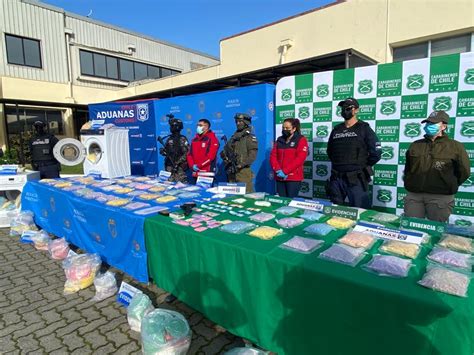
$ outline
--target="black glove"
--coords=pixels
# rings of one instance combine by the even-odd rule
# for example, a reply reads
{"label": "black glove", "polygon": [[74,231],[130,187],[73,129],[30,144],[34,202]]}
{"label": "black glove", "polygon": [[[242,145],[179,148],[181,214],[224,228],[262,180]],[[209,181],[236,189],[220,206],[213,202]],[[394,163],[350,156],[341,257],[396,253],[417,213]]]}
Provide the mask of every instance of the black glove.
{"label": "black glove", "polygon": [[166,156],[167,155],[165,149],[164,148],[160,148],[159,152],[162,156]]}

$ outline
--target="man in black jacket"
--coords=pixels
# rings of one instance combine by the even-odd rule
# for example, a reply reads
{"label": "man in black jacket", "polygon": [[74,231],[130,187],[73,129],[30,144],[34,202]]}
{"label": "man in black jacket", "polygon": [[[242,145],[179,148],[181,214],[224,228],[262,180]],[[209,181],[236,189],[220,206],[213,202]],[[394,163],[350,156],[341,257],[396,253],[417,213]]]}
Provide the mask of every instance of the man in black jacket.
{"label": "man in black jacket", "polygon": [[411,144],[406,154],[406,164],[404,174],[404,182],[405,188],[408,192],[405,198],[404,211],[405,215],[409,217],[427,218],[436,221],[447,222],[454,206],[454,195],[460,186],[470,175],[470,163],[466,150],[460,142],[450,139],[445,132],[449,118],[448,114],[443,111],[434,111],[427,119],[421,122],[426,124],[424,128],[426,134],[423,139],[418,140]]}
{"label": "man in black jacket", "polygon": [[31,161],[33,170],[39,171],[41,179],[46,178],[59,178],[60,164],[55,158],[53,154],[53,149],[55,145],[59,140],[53,135],[45,132],[45,123],[41,121],[37,121],[33,124],[36,134],[29,142],[31,155]]}

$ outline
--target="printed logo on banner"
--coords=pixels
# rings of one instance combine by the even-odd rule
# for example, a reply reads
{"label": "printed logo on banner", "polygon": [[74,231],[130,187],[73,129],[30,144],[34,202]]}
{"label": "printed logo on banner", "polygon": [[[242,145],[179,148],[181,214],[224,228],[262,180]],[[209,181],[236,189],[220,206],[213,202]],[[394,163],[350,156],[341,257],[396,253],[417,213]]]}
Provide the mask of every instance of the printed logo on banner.
{"label": "printed logo on banner", "polygon": [[203,113],[205,111],[206,107],[205,102],[204,100],[200,100],[198,103],[198,106],[199,112]]}
{"label": "printed logo on banner", "polygon": [[328,84],[319,84],[321,85],[317,85],[316,92],[316,96],[320,98],[325,98],[329,96],[330,92],[330,88]]}
{"label": "printed logo on banner", "polygon": [[329,161],[329,158],[327,154],[327,143],[321,142],[314,142],[313,147],[313,160],[318,161]]}
{"label": "printed logo on banner", "polygon": [[302,107],[298,107],[298,118],[304,120],[310,117],[310,107],[306,106],[300,106]]}
{"label": "printed logo on banner", "polygon": [[137,104],[136,106],[137,114],[137,118],[138,120],[143,122],[148,120],[149,116],[149,109],[148,107],[149,105],[145,103],[146,104]]}
{"label": "printed logo on banner", "polygon": [[473,191],[474,183],[474,171],[471,171],[471,173],[469,177],[467,179],[460,187],[460,189],[466,191],[466,192]]}
{"label": "printed logo on banner", "polygon": [[277,106],[276,109],[276,122],[277,124],[281,123],[287,118],[294,118],[295,116],[295,106],[293,105],[284,105],[282,106]]}
{"label": "printed logo on banner", "polygon": [[407,79],[406,88],[410,90],[418,90],[424,87],[425,83],[424,76],[423,74],[415,74],[407,76]]}
{"label": "printed logo on banner", "polygon": [[118,233],[117,230],[116,221],[114,219],[110,218],[108,221],[108,230],[112,238],[116,238]]}
{"label": "printed logo on banner", "polygon": [[360,105],[359,110],[357,114],[357,118],[361,120],[374,120],[376,117],[376,99],[374,98],[372,99],[358,99]]}
{"label": "printed logo on banner", "polygon": [[401,103],[401,96],[396,97],[384,98],[377,98],[376,104],[377,106],[377,119],[400,119],[401,111],[400,113]]}
{"label": "printed logo on banner", "polygon": [[358,92],[363,95],[371,93],[373,90],[373,84],[372,80],[363,80],[358,82]]}
{"label": "printed logo on banner", "polygon": [[71,223],[69,219],[65,218],[64,220],[63,218],[63,224],[66,229],[70,229],[71,225]]}
{"label": "printed logo on banner", "polygon": [[466,192],[458,192],[455,196],[455,200],[454,213],[459,215],[468,216],[474,216],[474,193]]}
{"label": "printed logo on banner", "polygon": [[466,121],[461,123],[461,127],[460,132],[461,136],[470,138],[474,137],[474,120],[470,121]]}
{"label": "printed logo on banner", "polygon": [[292,90],[290,89],[283,89],[281,92],[281,100],[284,101],[289,101],[293,98],[292,94]]}
{"label": "printed logo on banner", "polygon": [[313,105],[313,122],[330,121],[331,121],[332,117],[332,101],[328,101],[330,102],[315,102]]}
{"label": "printed logo on banner", "polygon": [[273,111],[274,109],[274,102],[272,101],[270,101],[267,106],[269,110],[269,111]]}
{"label": "printed logo on banner", "polygon": [[306,161],[303,166],[304,178],[305,179],[312,179],[313,175],[313,162],[311,161]]}
{"label": "printed logo on banner", "polygon": [[320,180],[313,180],[313,198],[323,198],[327,199],[328,197],[326,193],[326,189],[325,187],[326,181]]}
{"label": "printed logo on banner", "polygon": [[394,151],[394,147],[388,146],[382,146],[381,149],[381,159],[384,160],[389,160],[393,159],[395,155]]}
{"label": "printed logo on banner", "polygon": [[55,212],[56,210],[55,198],[52,196],[50,199],[50,205],[52,212]]}
{"label": "printed logo on banner", "polygon": [[313,138],[313,127],[312,123],[301,123],[301,134],[306,137],[309,142],[312,142]]}
{"label": "printed logo on banner", "polygon": [[474,117],[474,91],[461,91],[458,93],[457,108],[457,116],[470,116]]}
{"label": "printed logo on banner", "polygon": [[377,97],[384,97],[397,96],[401,95],[402,73],[402,62],[391,63],[378,65]]}
{"label": "printed logo on banner", "polygon": [[311,180],[306,179],[301,182],[301,186],[300,190],[299,195],[303,197],[307,197],[311,198],[313,196],[312,185],[312,180]]}
{"label": "printed logo on banner", "polygon": [[374,166],[374,185],[397,186],[397,181],[398,165],[378,164]]}
{"label": "printed logo on banner", "polygon": [[344,69],[340,70],[334,71],[333,78],[333,100],[343,100],[349,97],[354,97],[354,69]]}
{"label": "printed logo on banner", "polygon": [[452,106],[452,97],[442,96],[434,99],[434,102],[432,108],[435,111],[441,111],[439,110],[447,111],[451,110]]}
{"label": "printed logo on banner", "polygon": [[397,188],[389,186],[383,186],[373,185],[373,205],[375,206],[395,209],[396,207]]}
{"label": "printed logo on banner", "polygon": [[314,134],[316,142],[317,141],[327,141],[328,138],[330,133],[330,126],[329,124],[327,125],[314,125],[315,130],[315,134]]}
{"label": "printed logo on banner", "polygon": [[389,190],[383,189],[379,189],[377,192],[377,200],[384,203],[388,203],[392,201],[393,199],[392,192]]}
{"label": "printed logo on banner", "polygon": [[458,81],[460,65],[460,54],[454,54],[452,55],[433,57],[430,58],[431,62],[430,69],[430,81],[429,92],[445,92],[456,91],[458,87]]}
{"label": "printed logo on banner", "polygon": [[424,95],[418,95],[402,96],[401,118],[427,118],[428,95]]}
{"label": "printed logo on banner", "polygon": [[313,96],[313,74],[305,74],[303,75],[299,75],[295,77],[295,103],[307,103],[312,102]]}
{"label": "printed logo on banner", "polygon": [[397,142],[399,139],[400,121],[396,120],[379,120],[375,121],[376,127],[375,132],[381,142]]}
{"label": "printed logo on banner", "polygon": [[391,143],[383,142],[381,146],[381,163],[386,164],[398,164],[398,148],[399,144],[397,143]]}
{"label": "printed logo on banner", "polygon": [[465,149],[467,153],[468,157],[470,161],[470,166],[474,166],[474,142],[472,143],[463,143]]}
{"label": "printed logo on banner", "polygon": [[404,143],[400,142],[399,144],[398,163],[399,164],[405,165],[406,163],[406,153],[411,143]]}
{"label": "printed logo on banner", "polygon": [[314,164],[314,177],[312,177],[316,180],[326,180],[329,178],[330,174],[330,163],[326,162],[319,162]]}
{"label": "printed logo on banner", "polygon": [[457,98],[458,92],[445,92],[440,94],[429,94],[428,99],[428,111],[429,109],[428,115],[432,111],[436,111],[443,110],[451,117],[456,117],[457,103]]}
{"label": "printed logo on banner", "polygon": [[470,68],[465,71],[464,82],[465,83],[469,85],[474,85],[474,68]]}
{"label": "printed logo on banner", "polygon": [[413,122],[414,123],[406,123],[404,128],[403,133],[406,137],[412,138],[416,138],[421,136],[422,132],[421,123],[417,123]]}
{"label": "printed logo on banner", "polygon": [[399,208],[403,209],[404,207],[404,200],[407,194],[407,190],[402,187],[398,187],[397,190],[397,198],[396,207]]}

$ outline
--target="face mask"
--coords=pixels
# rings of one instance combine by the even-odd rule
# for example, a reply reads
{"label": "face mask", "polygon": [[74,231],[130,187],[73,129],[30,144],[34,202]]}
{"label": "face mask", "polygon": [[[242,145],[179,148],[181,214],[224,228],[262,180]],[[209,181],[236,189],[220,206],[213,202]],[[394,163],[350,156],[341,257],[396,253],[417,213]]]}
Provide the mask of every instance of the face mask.
{"label": "face mask", "polygon": [[288,138],[291,134],[291,130],[287,130],[283,129],[282,132],[283,137]]}
{"label": "face mask", "polygon": [[202,134],[204,132],[204,128],[201,126],[197,126],[196,132],[199,134]]}
{"label": "face mask", "polygon": [[430,136],[434,136],[438,134],[440,130],[440,124],[427,123],[424,127],[424,132],[425,130],[426,135]]}
{"label": "face mask", "polygon": [[348,120],[352,118],[353,116],[352,111],[352,107],[347,107],[349,108],[342,108],[341,112],[341,116],[345,119],[343,120]]}

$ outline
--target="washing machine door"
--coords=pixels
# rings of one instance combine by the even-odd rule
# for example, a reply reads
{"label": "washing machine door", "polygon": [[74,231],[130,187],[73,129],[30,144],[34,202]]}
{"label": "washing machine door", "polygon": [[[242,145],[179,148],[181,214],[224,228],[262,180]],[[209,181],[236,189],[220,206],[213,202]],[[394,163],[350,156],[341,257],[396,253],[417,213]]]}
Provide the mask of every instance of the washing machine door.
{"label": "washing machine door", "polygon": [[85,160],[86,154],[86,150],[83,144],[79,141],[75,139],[71,138],[62,139],[54,146],[53,151],[54,157],[62,164],[68,166],[72,166],[80,164]]}
{"label": "washing machine door", "polygon": [[89,138],[83,143],[85,144],[86,158],[89,164],[96,165],[100,163],[104,155],[104,153],[101,142],[95,138]]}

